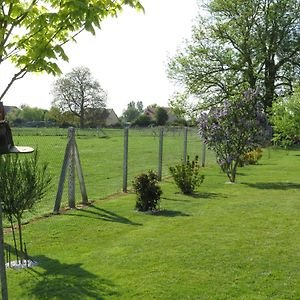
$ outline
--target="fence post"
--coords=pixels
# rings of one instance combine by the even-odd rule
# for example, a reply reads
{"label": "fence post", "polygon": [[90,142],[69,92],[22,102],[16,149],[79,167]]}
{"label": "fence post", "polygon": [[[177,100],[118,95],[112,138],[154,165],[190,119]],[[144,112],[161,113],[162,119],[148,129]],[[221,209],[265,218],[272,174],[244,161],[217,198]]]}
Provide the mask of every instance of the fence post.
{"label": "fence post", "polygon": [[69,169],[68,188],[68,195],[69,207],[71,208],[75,208],[75,153],[74,149],[75,137],[75,129],[72,127],[71,126],[68,130],[68,138],[71,142],[70,154],[69,159],[69,166],[68,164]]}
{"label": "fence post", "polygon": [[205,167],[206,159],[206,145],[202,140],[202,161],[201,166],[204,167]]}
{"label": "fence post", "polygon": [[162,171],[163,155],[163,142],[164,132],[164,128],[162,128],[164,127],[160,128],[159,145],[159,153],[158,170],[158,180],[161,181],[162,177]]}
{"label": "fence post", "polygon": [[185,127],[184,130],[184,148],[183,159],[185,165],[187,161],[187,147],[188,131],[188,127]]}
{"label": "fence post", "polygon": [[7,280],[6,273],[5,259],[4,248],[4,236],[2,220],[2,205],[0,201],[0,265],[1,289],[2,300],[7,300],[8,298]]}
{"label": "fence post", "polygon": [[127,193],[127,186],[128,168],[128,134],[129,130],[128,127],[125,127],[124,130],[124,148],[123,165],[123,192]]}

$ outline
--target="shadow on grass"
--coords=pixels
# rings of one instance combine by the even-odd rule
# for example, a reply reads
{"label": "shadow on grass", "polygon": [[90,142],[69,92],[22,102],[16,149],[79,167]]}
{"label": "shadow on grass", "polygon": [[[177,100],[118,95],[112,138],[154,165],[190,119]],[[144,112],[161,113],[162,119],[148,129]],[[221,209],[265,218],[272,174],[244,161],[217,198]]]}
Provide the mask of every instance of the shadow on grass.
{"label": "shadow on grass", "polygon": [[296,183],[282,182],[272,182],[268,183],[243,183],[243,184],[253,188],[262,189],[266,189],[283,190],[296,189],[300,189],[300,184]]}
{"label": "shadow on grass", "polygon": [[110,296],[120,296],[116,291],[116,286],[109,280],[101,278],[83,269],[80,263],[72,264],[61,263],[57,260],[49,258],[43,255],[32,257],[33,260],[38,262],[40,268],[44,269],[44,272],[37,271],[35,267],[25,270],[34,277],[34,280],[28,280],[28,278],[22,283],[21,283],[24,288],[24,294],[22,299],[28,299],[28,296],[34,299],[46,299],[79,300],[88,298],[91,299],[105,299]]}
{"label": "shadow on grass", "polygon": [[180,211],[166,210],[161,210],[159,211],[154,212],[151,214],[155,216],[172,217],[187,217],[191,215],[184,213]]}
{"label": "shadow on grass", "polygon": [[[227,196],[216,193],[211,193],[205,192],[199,193],[187,194],[185,195],[179,192],[175,194],[181,195],[185,197],[189,197],[197,199],[209,199],[219,197],[225,198]],[[183,199],[185,200],[179,199],[168,198],[166,197],[162,197],[163,200],[178,202],[192,202],[188,199]]]}
{"label": "shadow on grass", "polygon": [[128,219],[117,214],[113,212],[97,207],[93,205],[88,206],[94,210],[89,209],[83,210],[75,210],[77,211],[73,213],[71,212],[65,215],[67,216],[92,218],[96,219],[100,219],[104,221],[121,223],[129,225],[140,226],[143,224],[133,222]]}

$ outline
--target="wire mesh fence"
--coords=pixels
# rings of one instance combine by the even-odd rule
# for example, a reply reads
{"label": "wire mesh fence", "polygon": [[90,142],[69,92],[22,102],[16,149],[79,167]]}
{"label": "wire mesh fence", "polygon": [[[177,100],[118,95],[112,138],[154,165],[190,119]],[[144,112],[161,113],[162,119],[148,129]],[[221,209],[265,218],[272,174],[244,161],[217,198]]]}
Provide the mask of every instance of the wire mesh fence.
{"label": "wire mesh fence", "polygon": [[[87,192],[89,199],[101,199],[121,191],[123,186],[124,156],[124,129],[76,129],[76,141],[78,146]],[[53,208],[57,191],[57,187],[62,166],[67,140],[68,129],[58,128],[12,128],[13,135],[15,144],[30,146],[38,150],[41,162],[47,162],[49,170],[52,176],[52,184],[44,200],[37,206],[35,214],[40,215],[51,212]],[[134,177],[143,172],[150,170],[158,171],[159,165],[159,156],[160,128],[130,128],[128,134],[128,147],[127,184],[129,188]],[[169,176],[169,167],[181,162],[184,158],[185,154],[190,156],[191,159],[198,155],[202,160],[202,143],[197,133],[197,128],[188,128],[188,130],[180,127],[165,127],[163,131],[162,164],[162,177]],[[206,151],[205,160],[206,164],[210,165],[215,163],[214,155],[210,151]],[[66,183],[63,194],[62,206],[67,206],[68,201],[67,188]],[[80,203],[81,199],[80,191],[76,183],[76,201]]]}

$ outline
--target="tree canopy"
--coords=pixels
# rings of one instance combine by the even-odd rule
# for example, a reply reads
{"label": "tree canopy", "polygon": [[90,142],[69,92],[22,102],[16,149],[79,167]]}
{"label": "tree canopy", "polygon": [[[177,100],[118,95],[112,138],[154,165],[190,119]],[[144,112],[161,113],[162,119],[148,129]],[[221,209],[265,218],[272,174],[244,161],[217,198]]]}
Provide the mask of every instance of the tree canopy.
{"label": "tree canopy", "polygon": [[220,102],[249,88],[259,87],[262,95],[265,109],[272,106],[272,103],[277,96],[291,92],[295,83],[300,80],[300,0],[209,0],[207,7],[207,15],[199,18],[193,28],[192,38],[187,42],[185,48],[181,50],[169,61],[169,76],[184,86],[186,96],[193,95],[207,106]]}
{"label": "tree canopy", "polygon": [[78,0],[74,1],[66,0],[6,0],[1,1],[0,12],[0,67],[7,61],[11,62],[16,68],[16,72],[8,79],[7,84],[0,93],[0,99],[1,101],[11,86],[15,81],[24,77],[27,72],[39,72],[44,71],[50,74],[56,75],[61,73],[57,61],[60,59],[68,61],[68,57],[63,48],[66,43],[72,40],[74,41],[77,35],[84,30],[95,34],[96,28],[100,28],[101,21],[108,16],[116,16],[121,11],[123,6],[128,5],[141,11],[143,8],[139,0]]}
{"label": "tree canopy", "polygon": [[93,110],[99,112],[100,109],[104,110],[106,105],[107,95],[105,91],[101,87],[98,81],[93,78],[89,69],[85,67],[79,67],[71,69],[73,70],[55,81],[51,92],[54,98],[52,105],[58,108],[62,113],[69,112],[80,119],[80,127],[84,128],[88,116],[91,116]]}
{"label": "tree canopy", "polygon": [[138,101],[136,102],[132,101],[127,104],[127,108],[123,111],[122,117],[123,121],[128,122],[133,122],[138,119],[138,117],[142,114],[144,110],[142,101]]}

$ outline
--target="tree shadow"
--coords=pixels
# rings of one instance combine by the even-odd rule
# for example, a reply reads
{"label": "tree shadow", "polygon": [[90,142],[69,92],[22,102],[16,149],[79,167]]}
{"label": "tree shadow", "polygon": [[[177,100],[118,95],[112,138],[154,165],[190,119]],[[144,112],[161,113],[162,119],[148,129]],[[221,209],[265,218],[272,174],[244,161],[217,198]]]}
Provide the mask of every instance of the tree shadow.
{"label": "tree shadow", "polygon": [[226,195],[222,195],[217,193],[213,193],[203,192],[201,193],[196,193],[189,195],[191,197],[197,199],[210,199],[218,197],[227,198],[227,196]]}
{"label": "tree shadow", "polygon": [[295,183],[283,182],[277,182],[261,183],[257,182],[259,183],[243,183],[243,184],[253,188],[262,189],[266,189],[283,190],[296,189],[300,189],[300,184]]}
{"label": "tree shadow", "polygon": [[111,211],[106,210],[102,208],[97,207],[93,205],[88,206],[92,209],[77,210],[68,212],[65,216],[69,216],[76,217],[76,216],[89,218],[100,219],[104,221],[121,223],[129,225],[140,226],[142,226],[142,224],[134,222]]}
{"label": "tree shadow", "polygon": [[[34,280],[28,280],[28,278],[21,283],[24,288],[23,297],[27,299],[28,296],[37,299],[50,299],[73,300],[79,300],[88,298],[95,299],[105,299],[110,296],[119,296],[119,294],[116,290],[116,286],[109,280],[101,278],[83,269],[80,263],[72,264],[60,263],[58,260],[49,258],[43,255],[32,257],[33,260],[38,262],[38,266],[44,270],[44,272],[39,272],[34,268],[26,269],[26,272],[30,273],[34,278]],[[33,281],[36,284],[32,285]]]}
{"label": "tree shadow", "polygon": [[189,214],[187,214],[180,211],[178,211],[163,209],[165,210],[160,210],[150,213],[155,216],[172,217],[187,217],[191,215]]}

